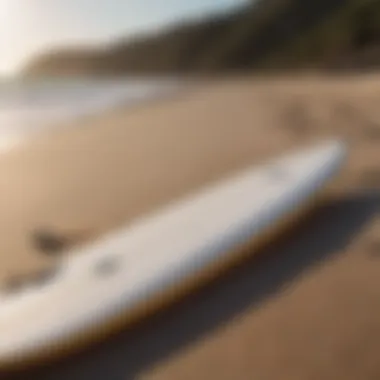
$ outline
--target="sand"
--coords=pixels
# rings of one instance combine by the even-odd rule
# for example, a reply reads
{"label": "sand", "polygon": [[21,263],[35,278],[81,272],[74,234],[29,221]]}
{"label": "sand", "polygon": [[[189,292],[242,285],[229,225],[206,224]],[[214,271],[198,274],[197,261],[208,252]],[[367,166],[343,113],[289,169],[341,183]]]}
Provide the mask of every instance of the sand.
{"label": "sand", "polygon": [[46,226],[76,237],[75,244],[80,245],[225,175],[293,148],[334,136],[344,137],[351,145],[350,161],[335,188],[335,198],[307,221],[293,238],[277,246],[259,262],[248,262],[221,281],[134,331],[121,335],[111,348],[100,350],[43,377],[58,379],[220,379],[244,380],[249,379],[380,379],[379,355],[380,349],[380,135],[380,75],[353,77],[314,77],[266,79],[244,78],[199,84],[173,98],[156,101],[144,106],[116,110],[96,119],[89,118],[29,142],[1,156],[0,217],[0,278],[38,268],[56,260],[39,254],[31,243],[31,233],[37,228]]}

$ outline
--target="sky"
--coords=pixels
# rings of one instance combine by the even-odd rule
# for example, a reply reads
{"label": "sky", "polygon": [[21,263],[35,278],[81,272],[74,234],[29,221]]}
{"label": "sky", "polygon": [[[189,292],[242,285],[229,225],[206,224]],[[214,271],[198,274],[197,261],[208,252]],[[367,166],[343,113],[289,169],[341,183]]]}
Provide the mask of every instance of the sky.
{"label": "sky", "polygon": [[216,11],[223,11],[246,2],[242,0],[0,0],[0,75],[14,74],[32,57],[52,47],[70,45],[75,45],[103,43],[118,37],[126,36],[146,30],[153,29],[180,19],[197,17]]}

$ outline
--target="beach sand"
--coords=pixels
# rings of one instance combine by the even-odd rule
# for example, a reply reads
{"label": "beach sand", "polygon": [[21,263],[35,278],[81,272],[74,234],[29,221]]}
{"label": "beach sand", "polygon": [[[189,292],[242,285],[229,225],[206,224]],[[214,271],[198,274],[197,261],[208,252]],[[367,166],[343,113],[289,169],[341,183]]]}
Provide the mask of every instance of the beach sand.
{"label": "beach sand", "polygon": [[348,164],[335,187],[335,198],[308,220],[296,236],[284,243],[260,262],[249,262],[221,281],[155,320],[149,325],[123,335],[111,350],[98,352],[55,373],[54,379],[197,379],[283,379],[380,379],[380,230],[380,75],[350,77],[313,77],[268,79],[238,78],[196,85],[176,97],[156,101],[144,106],[116,110],[95,119],[88,118],[27,143],[0,157],[1,184],[0,189],[0,279],[44,266],[55,260],[39,254],[30,242],[34,230],[45,226],[69,235],[77,236],[76,244],[80,245],[160,207],[170,201],[246,166],[258,163],[294,148],[335,136],[347,138],[351,149]]}

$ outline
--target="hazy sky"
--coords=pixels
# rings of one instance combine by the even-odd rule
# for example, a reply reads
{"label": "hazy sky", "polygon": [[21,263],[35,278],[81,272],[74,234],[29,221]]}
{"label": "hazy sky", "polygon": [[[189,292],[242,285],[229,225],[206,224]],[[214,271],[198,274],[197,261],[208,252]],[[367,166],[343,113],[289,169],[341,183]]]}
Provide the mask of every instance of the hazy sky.
{"label": "hazy sky", "polygon": [[125,35],[148,28],[153,28],[182,17],[193,17],[217,10],[223,10],[245,2],[244,0],[0,0],[0,74],[12,73],[31,56],[51,46],[77,43],[105,41],[113,37]]}

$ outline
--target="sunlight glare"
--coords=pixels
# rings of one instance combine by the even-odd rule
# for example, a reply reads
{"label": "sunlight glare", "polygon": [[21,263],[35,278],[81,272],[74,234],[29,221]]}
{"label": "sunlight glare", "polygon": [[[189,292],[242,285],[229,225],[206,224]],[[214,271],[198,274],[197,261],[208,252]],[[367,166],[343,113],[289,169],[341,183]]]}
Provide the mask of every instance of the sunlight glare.
{"label": "sunlight glare", "polygon": [[20,4],[18,0],[0,0],[0,74],[6,74],[12,71],[15,62],[13,60],[13,47],[11,42],[13,37],[17,32],[15,14],[20,11]]}

